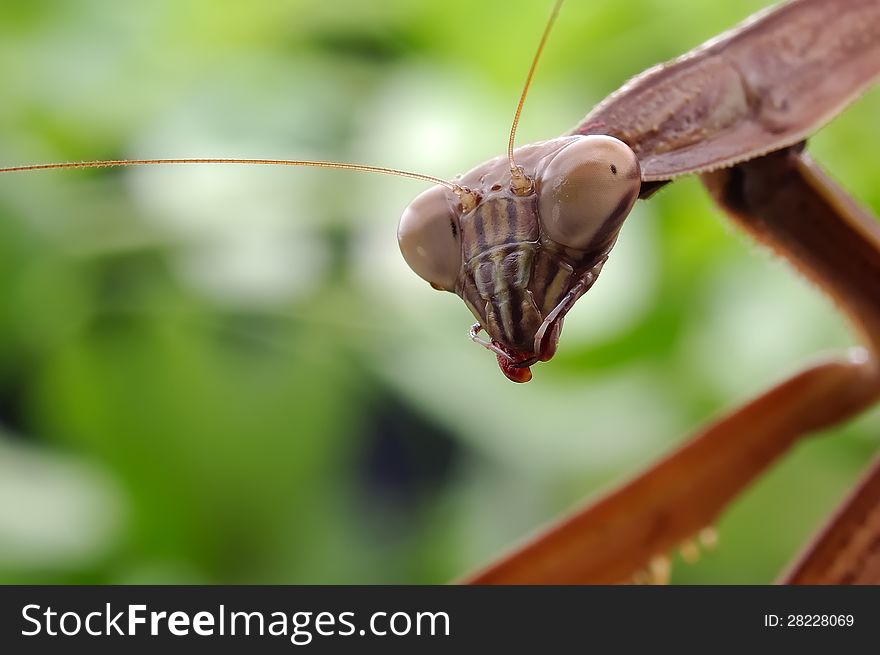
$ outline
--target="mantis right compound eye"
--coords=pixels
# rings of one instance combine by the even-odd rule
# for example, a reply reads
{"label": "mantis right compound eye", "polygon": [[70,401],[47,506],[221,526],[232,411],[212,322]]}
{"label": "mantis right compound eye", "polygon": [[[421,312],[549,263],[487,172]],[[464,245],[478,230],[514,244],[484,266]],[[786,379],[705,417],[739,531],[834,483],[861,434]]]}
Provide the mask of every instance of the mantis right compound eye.
{"label": "mantis right compound eye", "polygon": [[454,291],[462,262],[461,230],[457,213],[453,206],[454,194],[439,184],[418,195],[403,212],[398,229],[398,241],[401,252],[409,267],[420,277],[439,290]]}

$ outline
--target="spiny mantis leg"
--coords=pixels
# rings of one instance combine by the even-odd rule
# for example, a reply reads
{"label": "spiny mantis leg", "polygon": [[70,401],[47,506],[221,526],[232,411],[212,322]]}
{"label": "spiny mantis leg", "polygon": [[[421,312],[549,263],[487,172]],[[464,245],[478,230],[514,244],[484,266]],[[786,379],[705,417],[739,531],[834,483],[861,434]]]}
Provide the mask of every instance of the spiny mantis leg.
{"label": "spiny mantis leg", "polygon": [[840,359],[820,362],[796,374],[750,402],[715,421],[674,452],[633,479],[541,533],[516,550],[466,580],[475,584],[584,583],[615,583],[628,580],[653,557],[664,553],[710,524],[734,497],[801,437],[846,419],[880,398],[880,381],[875,356],[880,335],[880,227],[795,147],[702,177],[710,192],[735,221],[761,241],[777,250],[833,297],[865,337],[869,348],[855,348]]}
{"label": "spiny mantis leg", "polygon": [[[704,182],[737,223],[784,255],[834,299],[860,333],[870,350],[871,357],[864,365],[869,375],[862,389],[854,388],[853,393],[868,393],[877,386],[880,346],[880,229],[876,220],[858,205],[828,177],[805,153],[793,148],[732,169],[704,176]],[[829,523],[805,550],[780,581],[788,583],[880,583],[880,463],[878,459],[852,494],[835,513]]]}
{"label": "spiny mantis leg", "polygon": [[[852,393],[855,388],[868,384],[863,355],[857,351],[851,361],[821,362],[787,380],[761,396],[719,420],[640,475],[535,537],[517,550],[465,580],[475,584],[601,584],[625,582],[655,556],[667,552],[715,521],[716,517],[733,498],[802,435],[835,423],[868,405],[875,394]],[[840,402],[828,403],[830,398],[838,398]]]}

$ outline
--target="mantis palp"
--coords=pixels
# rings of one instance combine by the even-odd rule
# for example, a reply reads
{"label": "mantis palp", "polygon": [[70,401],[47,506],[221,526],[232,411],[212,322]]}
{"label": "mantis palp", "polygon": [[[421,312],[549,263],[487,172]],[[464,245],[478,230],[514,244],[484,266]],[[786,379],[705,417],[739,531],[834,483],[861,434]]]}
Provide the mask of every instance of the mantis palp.
{"label": "mantis palp", "polygon": [[[794,145],[875,79],[878,21],[876,3],[835,3],[804,0],[766,18],[732,42],[746,53],[760,52],[753,39],[766,37],[771,26],[801,25],[773,39],[767,58],[779,47],[806,48],[796,37],[814,32],[830,37],[819,46],[839,54],[834,76],[817,71],[794,82],[788,98],[780,79],[772,79],[772,93],[762,96],[770,84],[759,75],[768,68],[766,60],[746,70],[758,76],[742,84],[723,57],[693,57],[694,73],[680,85],[662,86],[679,69],[643,78],[642,85],[630,86],[588,116],[577,132],[617,137],[632,148],[641,167],[641,194],[646,197],[671,176],[728,166],[774,150],[782,152],[703,176],[712,193],[747,226],[754,206],[764,208],[766,193],[759,181],[772,179],[773,191],[793,183],[792,199],[812,190],[817,203],[833,194],[830,204],[849,219],[858,214],[800,154]],[[718,424],[691,448],[573,522],[541,539],[519,556],[477,578],[481,581],[618,581],[713,519],[728,498],[801,433],[823,426],[871,403],[876,392],[871,361],[859,350],[847,363],[826,363],[782,386],[746,411]],[[556,283],[565,286],[524,325],[504,302],[486,312],[473,301],[473,289],[465,293],[506,374],[522,381],[529,364],[552,356],[565,310],[593,281],[635,196],[625,184],[615,204],[585,230],[572,229],[565,210],[555,228],[546,220],[552,209],[541,209],[543,253],[553,244],[585,253],[581,261],[570,252],[555,253],[568,263],[572,274]],[[473,188],[479,197],[464,194],[461,221],[497,194],[528,198],[553,186],[539,176],[546,170],[573,180],[574,173],[552,170],[553,158],[576,144],[597,142],[569,137],[519,151],[528,181],[502,179],[511,169],[492,164],[498,190],[476,188],[486,168],[467,174],[459,184]],[[872,300],[860,292],[873,286],[841,274],[862,243],[858,238],[873,229],[862,221],[859,234],[850,234],[843,261],[801,260],[800,267],[829,290],[858,323],[872,348],[877,343]],[[479,297],[498,295],[489,288],[503,269],[529,268],[532,264],[507,252],[487,270],[470,272]],[[809,105],[817,114],[784,122],[804,104],[794,102],[807,86],[812,94],[828,79],[844,85],[829,90],[827,107],[813,97]],[[611,175],[632,176],[634,160],[627,149],[602,162]],[[761,234],[783,253],[803,235],[801,230],[775,236],[762,222]],[[829,237],[821,232],[803,252],[816,256]],[[455,287],[462,277],[454,274],[450,280],[429,280],[438,287]],[[666,497],[646,499],[645,488],[659,485]],[[564,187],[552,204],[560,205],[571,193]],[[535,242],[536,234],[517,235],[517,243]],[[739,421],[735,443],[729,443],[732,421]],[[782,56],[778,64],[802,63],[804,59]],[[761,424],[770,409],[776,424]],[[815,221],[834,221],[828,210]],[[608,516],[622,531],[611,534]],[[522,326],[524,338],[515,338],[515,327]],[[793,70],[787,68],[780,77],[790,78]],[[601,231],[601,244],[590,240]],[[453,238],[461,231],[452,225]],[[712,129],[722,136],[712,140]]]}

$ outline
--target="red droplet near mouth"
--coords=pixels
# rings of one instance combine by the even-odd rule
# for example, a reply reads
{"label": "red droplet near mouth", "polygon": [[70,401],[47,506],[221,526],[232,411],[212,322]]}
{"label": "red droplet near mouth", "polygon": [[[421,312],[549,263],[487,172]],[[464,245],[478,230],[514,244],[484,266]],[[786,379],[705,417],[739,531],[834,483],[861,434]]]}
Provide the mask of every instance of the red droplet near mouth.
{"label": "red droplet near mouth", "polygon": [[504,375],[510,380],[517,383],[524,383],[530,381],[532,377],[530,366],[539,361],[549,361],[555,354],[562,325],[562,316],[559,316],[550,324],[537,345],[539,350],[534,353],[514,350],[493,339],[491,342],[492,348],[495,352],[499,367]]}
{"label": "red droplet near mouth", "polygon": [[501,355],[497,355],[498,363],[501,370],[508,379],[517,383],[524,383],[531,380],[532,376],[529,366],[517,366],[516,363],[509,360]]}

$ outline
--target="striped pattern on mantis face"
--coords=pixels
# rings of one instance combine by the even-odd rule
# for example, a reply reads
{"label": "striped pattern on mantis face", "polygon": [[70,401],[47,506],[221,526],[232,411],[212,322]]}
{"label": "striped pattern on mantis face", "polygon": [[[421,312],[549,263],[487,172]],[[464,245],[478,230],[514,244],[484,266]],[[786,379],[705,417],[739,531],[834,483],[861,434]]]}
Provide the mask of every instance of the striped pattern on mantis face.
{"label": "striped pattern on mantis face", "polygon": [[[515,188],[507,158],[499,157],[482,164],[454,181],[476,196],[476,206],[467,208],[453,192],[442,186],[433,187],[417,197],[403,213],[398,232],[401,251],[411,269],[437,289],[458,293],[477,320],[471,331],[471,337],[494,352],[503,373],[514,382],[526,382],[532,377],[528,366],[553,357],[565,314],[595,281],[641,188],[637,156],[623,142],[608,136],[570,136],[524,146],[515,151],[516,160],[532,184],[527,190]],[[491,340],[481,340],[477,333],[485,329]]]}

